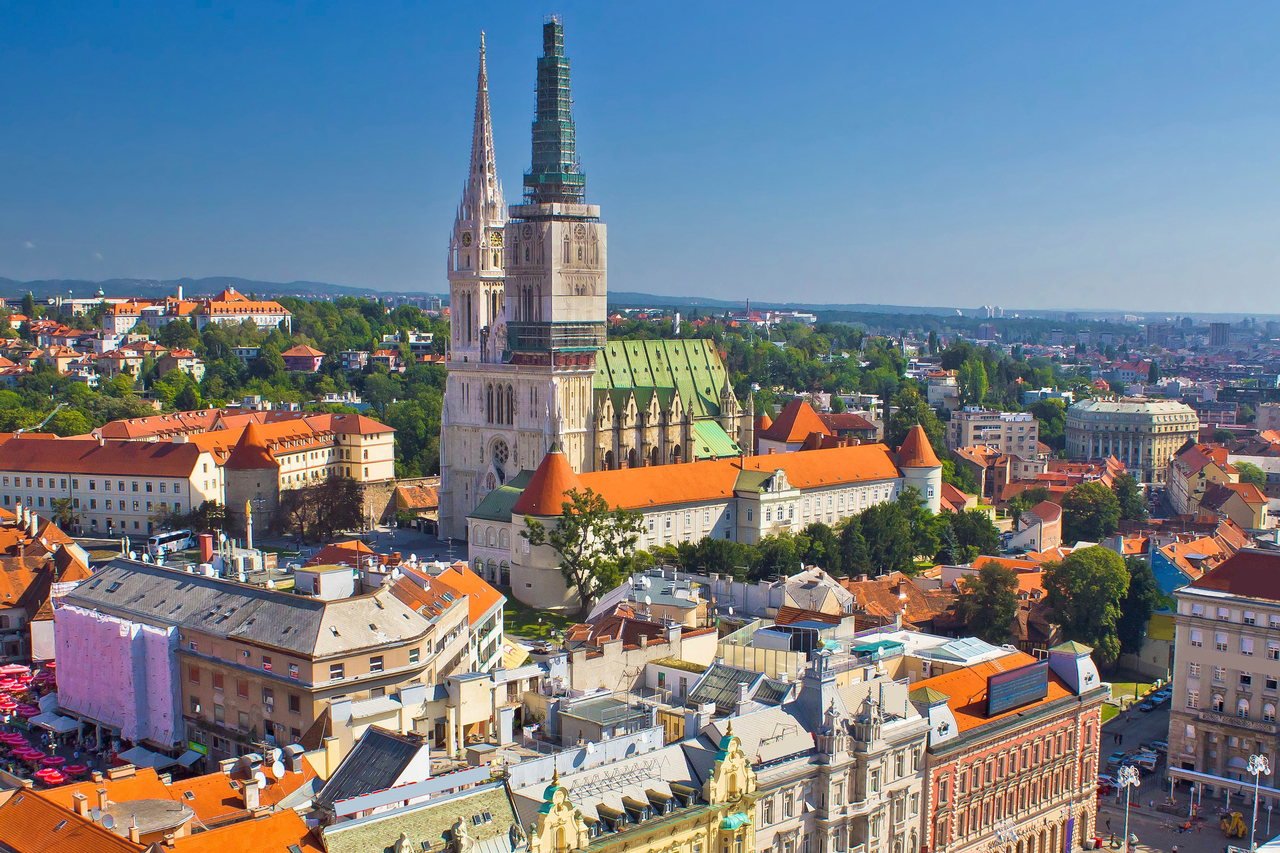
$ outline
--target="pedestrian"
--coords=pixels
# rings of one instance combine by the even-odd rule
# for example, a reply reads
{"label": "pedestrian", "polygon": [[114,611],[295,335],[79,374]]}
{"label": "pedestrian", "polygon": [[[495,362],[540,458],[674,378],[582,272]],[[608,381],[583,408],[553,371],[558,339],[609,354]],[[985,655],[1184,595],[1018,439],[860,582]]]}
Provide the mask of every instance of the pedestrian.
{"label": "pedestrian", "polygon": [[1106,821],[1106,827],[1109,832],[1111,831],[1111,823],[1109,818],[1107,818]]}

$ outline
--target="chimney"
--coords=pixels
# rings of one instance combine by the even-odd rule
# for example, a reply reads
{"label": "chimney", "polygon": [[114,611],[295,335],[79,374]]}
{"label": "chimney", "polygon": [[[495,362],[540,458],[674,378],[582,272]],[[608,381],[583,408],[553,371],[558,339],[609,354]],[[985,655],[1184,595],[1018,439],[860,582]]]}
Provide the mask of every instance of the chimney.
{"label": "chimney", "polygon": [[28,531],[28,535],[33,538],[37,535],[38,527],[38,514],[32,513],[30,517]]}
{"label": "chimney", "polygon": [[129,828],[128,835],[130,842],[137,844],[141,844],[141,830],[136,821],[136,816]]}
{"label": "chimney", "polygon": [[100,447],[104,447],[105,445],[105,440],[100,434],[98,437],[98,443]]}
{"label": "chimney", "polygon": [[103,774],[99,771],[95,770],[91,772],[91,780],[95,782],[99,782],[103,781]]}
{"label": "chimney", "polygon": [[326,775],[331,774],[336,770],[340,760],[339,749],[340,744],[336,737],[326,737],[323,742],[323,746],[325,753]]}
{"label": "chimney", "polygon": [[771,446],[768,450],[768,455],[774,455],[776,452],[776,448]]}
{"label": "chimney", "polygon": [[107,788],[98,788],[96,791],[96,807],[102,810],[106,810],[108,806]]}
{"label": "chimney", "polygon": [[251,811],[259,807],[259,788],[255,780],[251,778],[243,782],[243,792],[245,803],[245,809]]}
{"label": "chimney", "polygon": [[73,794],[74,811],[80,817],[88,817],[90,809],[88,803],[88,798],[83,793],[77,792]]}
{"label": "chimney", "polygon": [[233,758],[220,760],[218,763],[219,765],[219,771],[228,776],[231,774],[238,764],[240,760]]}
{"label": "chimney", "polygon": [[647,634],[641,634],[639,638],[639,644],[641,649],[647,649],[649,641],[649,638]]}

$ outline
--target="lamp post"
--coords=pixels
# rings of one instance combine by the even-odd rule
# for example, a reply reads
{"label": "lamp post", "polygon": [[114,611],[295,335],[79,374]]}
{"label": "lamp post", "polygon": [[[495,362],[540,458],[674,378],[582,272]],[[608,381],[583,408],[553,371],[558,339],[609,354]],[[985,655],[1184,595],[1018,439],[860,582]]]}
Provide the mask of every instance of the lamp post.
{"label": "lamp post", "polygon": [[1127,765],[1120,768],[1117,775],[1117,785],[1125,791],[1125,805],[1124,844],[1123,849],[1127,852],[1129,848],[1129,832],[1130,788],[1140,786],[1140,780],[1137,768],[1131,765]]}
{"label": "lamp post", "polygon": [[1253,805],[1252,821],[1250,827],[1250,851],[1256,850],[1256,846],[1254,841],[1258,807],[1258,798],[1261,775],[1270,775],[1270,768],[1266,756],[1261,754],[1250,755],[1248,763],[1248,770],[1255,778],[1255,793]]}

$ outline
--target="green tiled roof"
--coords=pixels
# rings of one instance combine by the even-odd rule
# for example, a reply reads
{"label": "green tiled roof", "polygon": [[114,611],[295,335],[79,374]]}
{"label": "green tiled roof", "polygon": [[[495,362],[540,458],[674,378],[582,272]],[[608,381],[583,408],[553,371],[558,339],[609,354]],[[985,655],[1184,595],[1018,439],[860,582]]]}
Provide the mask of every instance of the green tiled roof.
{"label": "green tiled roof", "polygon": [[599,350],[594,385],[596,389],[635,389],[640,405],[646,405],[653,391],[658,391],[660,405],[669,402],[671,390],[678,390],[683,404],[690,409],[695,418],[718,417],[720,394],[726,379],[726,371],[712,340],[612,340]]}
{"label": "green tiled roof", "polygon": [[710,459],[741,456],[741,451],[735,441],[727,435],[718,422],[711,420],[700,420],[693,423],[694,457],[698,459]]}
{"label": "green tiled roof", "polygon": [[512,510],[533,473],[527,469],[520,472],[505,484],[490,492],[467,517],[496,522],[511,522]]}
{"label": "green tiled roof", "polygon": [[467,834],[487,849],[510,849],[509,838],[510,827],[519,823],[519,817],[503,783],[488,783],[458,794],[432,799],[428,802],[333,825],[322,830],[324,847],[330,853],[362,853],[391,850],[403,831],[414,844],[414,849],[446,850],[453,841],[452,827],[460,818]]}

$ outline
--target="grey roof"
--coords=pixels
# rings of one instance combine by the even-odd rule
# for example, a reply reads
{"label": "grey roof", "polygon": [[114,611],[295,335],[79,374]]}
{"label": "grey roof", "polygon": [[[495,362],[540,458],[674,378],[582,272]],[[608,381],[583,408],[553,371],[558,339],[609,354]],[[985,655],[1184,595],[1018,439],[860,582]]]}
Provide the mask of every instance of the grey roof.
{"label": "grey roof", "polygon": [[752,764],[761,763],[767,764],[777,761],[809,754],[815,748],[814,736],[805,727],[803,720],[784,706],[780,708],[764,708],[730,718],[724,718],[712,721],[702,732],[717,745],[731,723],[734,735],[740,739],[743,750]]}
{"label": "grey roof", "polygon": [[426,802],[404,808],[398,808],[326,827],[322,830],[324,847],[328,853],[362,853],[391,850],[403,832],[415,851],[431,850],[439,852],[453,840],[452,826],[461,819],[466,835],[478,842],[470,849],[475,853],[508,853],[517,847],[511,843],[511,827],[520,823],[514,804],[504,782],[494,782],[477,786],[453,795],[432,798]]}
{"label": "grey roof", "polygon": [[784,700],[791,690],[790,684],[765,677],[760,683],[752,697],[753,701],[766,705],[778,705]]}
{"label": "grey roof", "polygon": [[756,682],[764,677],[762,673],[738,668],[721,663],[714,663],[698,681],[688,695],[687,702],[692,705],[714,702],[719,713],[730,713],[737,707],[739,695],[739,685],[743,683],[754,686]]}
{"label": "grey roof", "polygon": [[390,594],[386,587],[373,594],[328,602],[291,593],[261,588],[127,559],[116,559],[64,597],[64,603],[153,625],[191,629],[279,649],[304,656],[325,657],[421,637],[429,628],[429,622]]}
{"label": "grey roof", "polygon": [[317,798],[317,805],[328,807],[339,801],[386,789],[395,784],[409,764],[425,746],[419,739],[401,735],[372,725],[364,733],[321,790]]}

